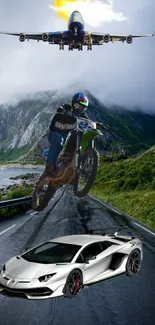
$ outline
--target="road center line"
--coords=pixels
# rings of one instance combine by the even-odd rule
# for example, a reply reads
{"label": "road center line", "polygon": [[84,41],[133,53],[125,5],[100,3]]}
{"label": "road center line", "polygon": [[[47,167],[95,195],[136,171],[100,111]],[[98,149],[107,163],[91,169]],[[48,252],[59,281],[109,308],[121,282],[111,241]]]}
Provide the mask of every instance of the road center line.
{"label": "road center line", "polygon": [[144,227],[138,223],[135,222],[136,225],[148,232],[155,236],[155,233],[154,233],[145,227]]}
{"label": "road center line", "polygon": [[16,224],[13,224],[13,225],[1,232],[0,233],[1,236],[3,234],[12,228],[16,226]]}

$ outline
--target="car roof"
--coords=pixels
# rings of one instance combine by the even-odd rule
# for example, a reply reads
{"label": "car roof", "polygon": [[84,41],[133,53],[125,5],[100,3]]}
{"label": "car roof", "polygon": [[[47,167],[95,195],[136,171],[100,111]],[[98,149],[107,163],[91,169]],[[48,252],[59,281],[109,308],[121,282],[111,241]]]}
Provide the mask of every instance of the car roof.
{"label": "car roof", "polygon": [[80,246],[84,246],[88,244],[94,243],[94,242],[107,240],[114,241],[109,236],[93,235],[82,234],[80,235],[72,235],[66,236],[55,238],[50,240],[50,242],[56,242],[70,244],[78,245]]}

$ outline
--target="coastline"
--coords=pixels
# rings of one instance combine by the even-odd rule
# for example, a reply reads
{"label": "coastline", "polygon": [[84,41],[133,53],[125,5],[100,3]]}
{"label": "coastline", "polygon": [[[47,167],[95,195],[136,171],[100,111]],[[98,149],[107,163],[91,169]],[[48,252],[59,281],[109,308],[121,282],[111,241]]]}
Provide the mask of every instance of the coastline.
{"label": "coastline", "polygon": [[[9,177],[10,182],[8,184],[0,185],[0,197],[4,198],[3,197],[7,195],[8,192],[13,191],[15,190],[19,192],[18,195],[18,197],[22,197],[20,192],[26,191],[25,190],[32,186],[33,188],[38,181],[40,177],[41,173],[36,173],[34,169],[34,172],[32,173],[21,174],[19,175]],[[32,192],[32,189],[30,189],[30,192]],[[0,199],[1,201],[1,198]]]}
{"label": "coastline", "polygon": [[11,168],[15,169],[15,168],[19,169],[17,168],[24,169],[37,169],[39,168],[44,169],[45,167],[45,165],[39,165],[25,164],[26,165],[20,164],[0,164],[0,168],[8,168],[12,169]]}

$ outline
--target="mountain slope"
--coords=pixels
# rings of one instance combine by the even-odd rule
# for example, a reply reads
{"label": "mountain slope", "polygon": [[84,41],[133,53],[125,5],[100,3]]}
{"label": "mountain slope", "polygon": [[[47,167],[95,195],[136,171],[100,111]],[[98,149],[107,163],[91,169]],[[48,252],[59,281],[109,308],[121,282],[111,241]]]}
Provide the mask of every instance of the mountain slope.
{"label": "mountain slope", "polygon": [[[39,158],[38,152],[35,148],[36,143],[45,130],[49,127],[50,122],[56,110],[59,105],[70,101],[70,96],[67,94],[61,94],[57,91],[48,91],[44,92],[40,92],[25,96],[25,98],[20,100],[16,104],[0,105],[0,162],[16,160],[25,154],[29,153],[27,160],[37,161]],[[155,143],[155,130],[154,126],[155,122],[155,116],[152,116],[139,111],[138,112],[134,112],[118,107],[107,107],[96,98],[88,91],[86,91],[90,101],[89,109],[87,110],[87,114],[90,119],[100,121],[109,125],[110,127],[108,131],[104,132],[103,137],[99,137],[97,145],[102,152],[117,152],[122,153],[135,154],[139,151],[147,149]]]}
{"label": "mountain slope", "polygon": [[118,160],[114,157],[113,160],[108,159],[108,157],[101,155],[100,164],[95,182],[90,192],[96,197],[103,199],[107,203],[109,203],[121,210],[138,219],[150,227],[155,230],[155,199],[154,201],[155,193],[155,148],[154,146],[147,151],[133,158],[127,159]]}

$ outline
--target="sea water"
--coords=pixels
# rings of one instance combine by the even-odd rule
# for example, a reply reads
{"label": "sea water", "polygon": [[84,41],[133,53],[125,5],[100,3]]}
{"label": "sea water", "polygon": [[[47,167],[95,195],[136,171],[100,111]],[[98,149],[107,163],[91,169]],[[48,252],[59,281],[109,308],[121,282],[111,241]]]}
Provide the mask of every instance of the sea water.
{"label": "sea water", "polygon": [[9,178],[29,173],[40,173],[40,174],[44,171],[40,168],[12,168],[0,167],[0,189],[6,187],[4,186],[9,186],[10,184],[17,183],[20,181],[18,180],[13,180]]}

